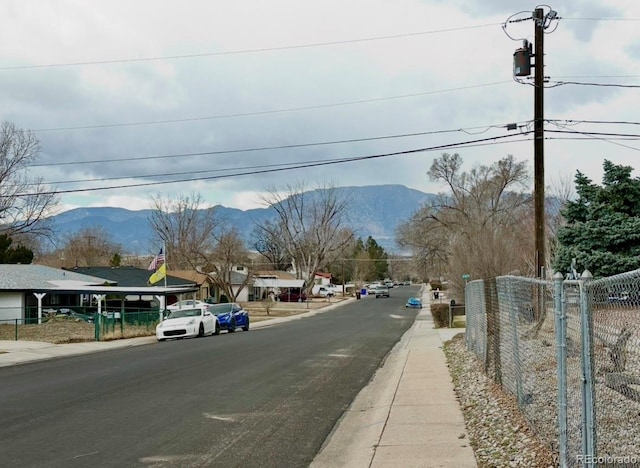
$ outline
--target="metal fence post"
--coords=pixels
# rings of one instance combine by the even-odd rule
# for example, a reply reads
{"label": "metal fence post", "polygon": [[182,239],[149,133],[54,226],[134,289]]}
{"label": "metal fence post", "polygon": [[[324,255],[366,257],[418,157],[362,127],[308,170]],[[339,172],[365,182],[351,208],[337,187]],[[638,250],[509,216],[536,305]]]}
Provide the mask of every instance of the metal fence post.
{"label": "metal fence post", "polygon": [[595,426],[594,377],[592,357],[593,348],[592,341],[591,311],[587,292],[585,282],[594,278],[589,271],[585,270],[581,277],[579,282],[580,288],[580,303],[582,346],[582,362],[583,382],[582,389],[583,403],[582,407],[583,411],[582,419],[583,449],[583,455],[587,459],[596,460]]}
{"label": "metal fence post", "polygon": [[94,335],[95,341],[100,341],[100,319],[101,315],[96,312],[94,314]]}
{"label": "metal fence post", "polygon": [[518,321],[517,312],[515,304],[516,300],[513,285],[514,280],[510,277],[504,277],[507,284],[507,302],[506,306],[508,310],[513,343],[513,351],[515,367],[516,393],[519,406],[523,405],[525,401],[522,382],[522,361],[520,355],[520,347],[518,335]]}
{"label": "metal fence post", "polygon": [[568,446],[567,441],[567,378],[566,361],[567,357],[566,352],[566,314],[565,305],[563,299],[563,277],[562,273],[558,272],[553,276],[554,288],[554,299],[555,321],[557,356],[558,399],[557,403],[558,411],[559,453],[559,466],[562,468],[568,466],[567,455]]}

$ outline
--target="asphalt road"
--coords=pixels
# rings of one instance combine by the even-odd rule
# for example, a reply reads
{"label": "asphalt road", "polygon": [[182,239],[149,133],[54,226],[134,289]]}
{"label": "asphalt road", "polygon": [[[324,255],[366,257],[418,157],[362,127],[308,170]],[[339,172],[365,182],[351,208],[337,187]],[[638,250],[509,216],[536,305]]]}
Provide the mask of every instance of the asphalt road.
{"label": "asphalt road", "polygon": [[9,367],[0,368],[0,466],[15,467],[235,467],[307,467],[337,421],[359,392],[368,382],[388,352],[414,321],[417,310],[404,308],[407,297],[417,293],[417,287],[392,288],[391,298],[365,298],[316,316],[249,331],[195,339],[173,341]]}

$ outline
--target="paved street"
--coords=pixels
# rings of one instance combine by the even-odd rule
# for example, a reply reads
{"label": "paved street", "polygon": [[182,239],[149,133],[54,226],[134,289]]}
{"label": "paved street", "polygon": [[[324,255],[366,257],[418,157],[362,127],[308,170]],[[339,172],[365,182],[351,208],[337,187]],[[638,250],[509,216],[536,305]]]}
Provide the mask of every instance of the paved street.
{"label": "paved street", "polygon": [[242,466],[281,467],[308,466],[338,419],[369,380],[387,353],[412,323],[417,311],[403,308],[407,297],[417,292],[415,286],[395,289],[390,299],[367,298],[316,316],[235,334],[161,343],[0,368],[0,407],[0,466],[32,466],[44,463],[48,466]]}

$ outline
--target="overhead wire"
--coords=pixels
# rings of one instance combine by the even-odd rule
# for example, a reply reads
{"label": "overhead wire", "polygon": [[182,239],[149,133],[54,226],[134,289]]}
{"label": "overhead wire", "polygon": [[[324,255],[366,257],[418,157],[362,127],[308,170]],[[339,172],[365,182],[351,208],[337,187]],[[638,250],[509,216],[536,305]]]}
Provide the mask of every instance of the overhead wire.
{"label": "overhead wire", "polygon": [[[115,157],[110,157],[106,159],[99,159],[48,163],[37,163],[26,165],[31,168],[38,167],[91,164],[100,163],[109,163],[123,161],[137,161],[202,156],[264,151],[320,146],[361,142],[403,138],[461,132],[471,135],[485,133],[492,128],[506,128],[508,124],[493,124],[473,127],[431,131],[369,137],[317,142],[304,143],[259,147],[255,147],[210,151],[180,153],[164,155],[146,156],[135,157],[131,155],[119,158]],[[528,125],[529,121],[515,123],[516,126],[521,126]],[[481,131],[474,133],[469,130],[482,129]]]}
{"label": "overhead wire", "polygon": [[509,83],[511,81],[501,81],[499,82],[488,83],[445,89],[441,90],[401,95],[333,103],[317,105],[259,111],[211,116],[177,119],[171,119],[151,121],[145,121],[122,123],[103,124],[76,126],[44,128],[34,129],[33,132],[45,132],[94,129],[135,126],[177,123],[232,118],[262,115],[327,108],[383,101],[416,97],[477,88],[486,87]]}
{"label": "overhead wire", "polygon": [[[56,195],[72,193],[79,193],[152,186],[220,179],[250,175],[254,175],[279,172],[291,170],[332,165],[397,156],[413,154],[424,152],[455,148],[460,148],[486,145],[487,143],[498,144],[507,138],[526,136],[532,132],[524,132],[516,134],[510,134],[468,141],[400,151],[371,155],[340,158],[311,162],[293,163],[287,167],[274,167],[238,172],[233,174],[193,177],[161,181],[135,183],[112,186],[105,186],[63,190],[39,191],[40,195]],[[33,195],[30,193],[14,193],[11,197],[27,197]],[[100,179],[93,179],[86,182],[100,182]],[[178,173],[168,175],[183,175]],[[517,141],[529,141],[529,139]],[[1,194],[0,198],[6,198]]]}
{"label": "overhead wire", "polygon": [[8,66],[0,67],[0,70],[17,70],[62,67],[69,67],[93,65],[144,62],[164,60],[172,60],[233,55],[268,52],[297,49],[329,46],[354,43],[376,41],[443,33],[482,28],[499,25],[499,23],[486,24],[427,31],[390,35],[372,37],[341,40],[283,46],[257,48],[228,51],[211,52],[188,54],[124,59],[86,61],[59,63]]}

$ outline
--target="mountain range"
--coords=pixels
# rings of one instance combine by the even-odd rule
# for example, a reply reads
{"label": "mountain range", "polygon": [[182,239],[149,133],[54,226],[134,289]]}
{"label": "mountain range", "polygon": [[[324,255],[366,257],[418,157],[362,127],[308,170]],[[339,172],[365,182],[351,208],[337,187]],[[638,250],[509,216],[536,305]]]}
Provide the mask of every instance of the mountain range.
{"label": "mountain range", "polygon": [[[375,185],[356,187],[337,187],[338,195],[349,201],[346,214],[347,226],[352,228],[358,237],[365,239],[370,236],[389,253],[398,253],[398,248],[395,242],[395,230],[398,225],[408,219],[425,203],[433,199],[436,195],[426,193],[400,185]],[[108,233],[112,241],[123,246],[124,254],[135,255],[149,255],[158,247],[151,244],[154,236],[149,221],[152,209],[134,211],[116,207],[91,207],[68,210],[50,218],[54,231],[60,240],[86,227],[101,227]],[[251,235],[256,224],[275,217],[274,209],[269,207],[246,210],[230,208],[219,205],[216,209],[218,215],[238,229],[243,234],[249,248],[251,244]]]}

